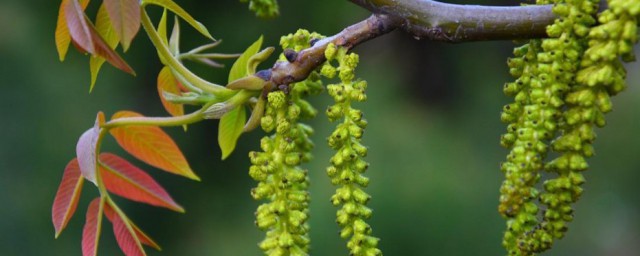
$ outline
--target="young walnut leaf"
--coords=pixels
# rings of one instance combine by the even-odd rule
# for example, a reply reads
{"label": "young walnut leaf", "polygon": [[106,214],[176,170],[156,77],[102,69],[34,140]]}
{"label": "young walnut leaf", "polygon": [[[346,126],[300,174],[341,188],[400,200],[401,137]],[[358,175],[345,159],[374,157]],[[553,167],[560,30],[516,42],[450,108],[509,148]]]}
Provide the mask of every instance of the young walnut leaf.
{"label": "young walnut leaf", "polygon": [[101,198],[95,198],[89,205],[86,215],[86,219],[85,224],[83,229],[82,244],[82,248],[83,256],[93,256],[97,255],[98,241],[99,243],[100,236],[102,217],[104,202]]}
{"label": "young walnut leaf", "polygon": [[146,254],[137,235],[135,230],[126,217],[127,216],[122,216],[114,211],[109,204],[105,204],[105,214],[112,223],[114,235],[119,246],[126,256],[142,256],[146,255]]}
{"label": "young walnut leaf", "polygon": [[88,180],[92,182],[97,185],[96,180],[96,164],[97,160],[96,155],[96,149],[100,132],[100,127],[105,121],[104,114],[101,112],[99,112],[93,127],[83,133],[79,139],[76,148],[76,152],[80,170],[83,176]]}
{"label": "young walnut leaf", "polygon": [[164,207],[179,212],[184,212],[184,209],[176,203],[164,189],[149,175],[142,170],[136,167],[124,159],[116,155],[109,153],[102,153],[100,156],[100,172],[102,180],[109,191],[113,193],[131,200],[150,204],[156,206]]}
{"label": "young walnut leaf", "polygon": [[84,13],[84,9],[77,0],[64,0],[61,5],[64,9],[65,16],[68,30],[74,42],[81,48],[85,51],[94,54],[95,52],[95,47],[93,42],[93,38],[90,31],[90,27]]}
{"label": "young walnut leaf", "polygon": [[218,135],[218,139],[219,143],[222,153],[222,159],[225,159],[232,153],[236,146],[238,139],[242,133],[246,120],[246,112],[244,106],[238,106],[232,110],[222,116],[219,123]]}
{"label": "young walnut leaf", "polygon": [[247,66],[249,59],[259,51],[261,47],[263,40],[263,36],[260,36],[260,38],[247,48],[242,54],[234,63],[229,73],[228,82],[229,83],[249,75]]}
{"label": "young walnut leaf", "polygon": [[138,0],[104,0],[104,4],[108,12],[112,24],[113,24],[116,34],[123,46],[123,50],[127,51],[131,42],[139,30],[141,18],[140,17],[140,5]]}
{"label": "young walnut leaf", "polygon": [[[171,173],[181,175],[194,180],[201,180],[193,173],[181,151],[172,139],[163,131],[159,127],[151,126],[137,126],[133,125],[114,128],[110,130],[112,136],[116,139],[120,146],[135,157],[148,164]],[[130,111],[120,111],[113,115],[112,119],[128,118],[143,117],[140,114]]]}
{"label": "young walnut leaf", "polygon": [[[132,222],[128,221],[130,225],[133,229],[137,238],[139,239],[140,243],[151,247],[159,251],[161,250],[161,247],[147,235],[138,227]],[[113,223],[113,219],[116,217],[116,213],[114,212],[112,208],[109,204],[105,204],[105,215],[109,221]]]}
{"label": "young walnut leaf", "polygon": [[[66,3],[70,0],[63,0],[60,6],[58,15],[56,28],[55,33],[55,38],[56,46],[59,56],[60,61],[64,61],[66,55],[68,51],[68,49],[71,39],[68,28],[66,18],[65,9]],[[81,0],[80,3],[82,10],[86,9],[86,8],[90,0]]]}
{"label": "young walnut leaf", "polygon": [[162,104],[167,112],[173,116],[180,116],[184,115],[184,108],[182,104],[177,104],[167,101],[163,95],[163,92],[166,92],[178,95],[180,95],[181,91],[179,87],[176,79],[173,75],[170,68],[165,66],[158,75],[157,82],[157,88]]}
{"label": "young walnut leaf", "polygon": [[129,66],[127,62],[122,59],[119,54],[112,49],[109,45],[100,35],[96,30],[96,29],[85,15],[86,22],[90,25],[90,33],[95,49],[95,53],[93,54],[101,57],[105,59],[112,65],[117,68],[125,72],[135,76],[135,71]]}
{"label": "young walnut leaf", "polygon": [[157,5],[165,8],[171,11],[175,14],[179,16],[183,19],[203,35],[212,40],[215,40],[210,34],[204,25],[197,21],[188,13],[178,5],[174,2],[170,0],[142,0],[142,6],[149,4]]}
{"label": "young walnut leaf", "polygon": [[66,226],[76,210],[78,201],[82,190],[82,186],[84,182],[77,159],[75,158],[69,162],[65,168],[62,180],[57,191],[52,208],[52,219],[55,229],[55,237],[57,238]]}
{"label": "young walnut leaf", "polygon": [[[109,48],[114,49],[117,47],[119,41],[118,37],[115,33],[114,29],[110,20],[109,19],[104,2],[100,7],[97,14],[95,26],[98,33],[105,41]],[[106,60],[99,56],[92,56],[89,63],[91,75],[91,78],[90,93],[94,87],[100,69]]]}

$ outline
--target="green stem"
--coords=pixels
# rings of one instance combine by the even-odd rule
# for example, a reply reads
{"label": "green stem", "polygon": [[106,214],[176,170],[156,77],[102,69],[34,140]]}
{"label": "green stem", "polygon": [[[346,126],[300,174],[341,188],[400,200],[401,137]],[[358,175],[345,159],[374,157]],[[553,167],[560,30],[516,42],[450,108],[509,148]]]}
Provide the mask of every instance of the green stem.
{"label": "green stem", "polygon": [[180,63],[171,53],[167,46],[162,41],[144,8],[144,4],[141,13],[141,19],[143,28],[144,28],[153,44],[156,48],[163,59],[168,62],[168,65],[175,70],[194,86],[206,92],[221,96],[235,93],[234,91],[213,83],[207,81],[194,74]]}
{"label": "green stem", "polygon": [[194,123],[203,120],[203,112],[214,103],[210,103],[205,105],[200,110],[186,115],[173,117],[130,117],[115,119],[108,122],[104,124],[101,128],[108,130],[112,128],[123,126],[136,125],[161,126],[180,126]]}

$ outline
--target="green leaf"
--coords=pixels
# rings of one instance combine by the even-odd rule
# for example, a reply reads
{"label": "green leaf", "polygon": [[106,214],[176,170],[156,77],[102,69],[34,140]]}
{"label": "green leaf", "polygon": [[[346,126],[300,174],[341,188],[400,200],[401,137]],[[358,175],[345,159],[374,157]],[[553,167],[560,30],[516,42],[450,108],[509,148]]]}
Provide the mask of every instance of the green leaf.
{"label": "green leaf", "polygon": [[148,4],[152,4],[160,6],[168,9],[183,19],[203,35],[210,39],[215,40],[210,34],[204,25],[197,21],[188,13],[178,5],[174,2],[170,0],[143,0],[142,5],[144,6]]}
{"label": "green leaf", "polygon": [[[96,18],[95,27],[99,35],[104,39],[107,44],[111,49],[115,49],[119,42],[118,36],[115,33],[107,12],[107,10],[104,4],[102,4],[99,9]],[[90,93],[94,87],[99,71],[106,60],[98,55],[90,57],[90,68],[91,76]]]}
{"label": "green leaf", "polygon": [[244,77],[248,75],[247,64],[250,58],[257,53],[261,47],[263,40],[263,36],[260,36],[260,38],[247,48],[240,57],[236,60],[231,69],[229,75],[228,82],[230,83],[236,80]]}
{"label": "green leaf", "polygon": [[179,20],[175,15],[174,18],[174,25],[172,31],[172,33],[169,40],[169,46],[171,53],[175,56],[179,55],[180,53],[179,47],[180,45],[179,39],[180,37],[180,31]]}
{"label": "green leaf", "polygon": [[167,26],[166,22],[167,18],[167,9],[164,9],[161,18],[160,22],[159,22],[157,30],[160,37],[164,43],[168,46],[167,33]]}
{"label": "green leaf", "polygon": [[246,119],[246,112],[244,106],[238,106],[221,117],[218,131],[218,139],[220,147],[222,151],[222,159],[225,159],[232,153],[236,146],[237,141],[241,134],[242,134]]}
{"label": "green leaf", "polygon": [[140,5],[138,0],[104,0],[103,3],[106,8],[114,28],[115,32],[123,46],[123,50],[127,51],[131,42],[139,30],[141,18],[140,17]]}

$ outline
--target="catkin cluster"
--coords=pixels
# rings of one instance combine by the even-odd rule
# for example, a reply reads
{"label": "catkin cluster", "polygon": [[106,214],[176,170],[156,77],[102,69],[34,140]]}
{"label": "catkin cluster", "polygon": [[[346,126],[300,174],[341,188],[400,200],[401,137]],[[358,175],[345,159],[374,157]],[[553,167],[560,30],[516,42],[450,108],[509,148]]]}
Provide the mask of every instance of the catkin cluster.
{"label": "catkin cluster", "polygon": [[[504,107],[502,120],[509,123],[508,131],[501,139],[501,144],[511,150],[501,168],[506,176],[501,189],[499,211],[508,221],[503,243],[510,255],[531,255],[549,249],[555,240],[563,237],[567,229],[567,223],[573,219],[573,210],[571,204],[577,201],[583,190],[580,186],[586,181],[581,173],[588,167],[585,159],[593,155],[594,128],[605,124],[604,113],[611,111],[610,97],[624,89],[625,71],[619,59],[632,60],[632,46],[636,41],[637,17],[640,10],[640,1],[609,0],[609,9],[598,16],[599,25],[594,27],[599,0],[559,0],[554,2],[553,12],[559,17],[547,29],[548,39],[534,40],[514,51],[515,57],[508,61],[511,74],[517,77],[516,81],[505,85],[505,94],[515,97],[515,102]],[[544,191],[540,193],[535,187],[539,180],[541,170],[555,173],[556,177],[543,182]],[[548,148],[559,153],[559,157],[545,163]],[[539,221],[537,200],[543,205],[542,220]],[[537,4],[549,4],[546,0]]]}
{"label": "catkin cluster", "polygon": [[254,12],[258,17],[263,18],[272,18],[279,15],[279,8],[277,0],[239,0],[242,2],[249,2],[249,9]]}
{"label": "catkin cluster", "polygon": [[[334,99],[335,104],[327,108],[326,113],[331,121],[342,121],[328,138],[328,145],[337,152],[330,160],[331,166],[327,168],[327,173],[331,180],[332,184],[340,186],[332,197],[331,202],[336,206],[342,206],[337,212],[337,223],[341,228],[340,235],[343,239],[348,239],[347,246],[350,251],[350,255],[365,256],[382,255],[381,251],[377,248],[379,239],[372,236],[372,228],[364,221],[372,216],[372,210],[366,206],[371,197],[362,189],[369,184],[369,179],[363,175],[369,165],[364,159],[367,153],[367,148],[360,143],[367,123],[361,111],[352,107],[351,102],[361,102],[366,100],[365,90],[367,85],[366,81],[355,79],[354,70],[358,63],[359,59],[358,55],[354,53],[347,53],[347,49],[330,44],[325,51],[325,55],[328,61],[322,68],[321,73],[329,78],[333,78],[337,73],[341,83],[327,85],[328,94]],[[332,66],[330,62],[338,62],[337,68]]]}
{"label": "catkin cluster", "polygon": [[[250,176],[258,182],[258,186],[250,192],[255,200],[268,200],[268,202],[259,206],[256,212],[256,224],[259,228],[267,231],[266,238],[258,245],[267,255],[273,256],[298,255],[308,255],[309,247],[308,223],[309,211],[308,207],[310,198],[308,190],[309,183],[307,171],[301,168],[299,164],[310,161],[313,144],[309,137],[313,132],[312,128],[299,122],[300,119],[306,119],[314,117],[318,112],[302,97],[307,95],[319,93],[322,89],[322,84],[317,73],[313,73],[304,81],[288,85],[268,94],[265,113],[261,120],[261,128],[269,133],[276,131],[273,135],[265,137],[261,140],[261,145],[262,152],[250,152],[251,166],[249,172]],[[295,35],[283,36],[281,43],[285,49],[290,47],[298,49],[308,47],[311,39],[316,38],[317,34],[310,34],[305,31],[299,31]]]}

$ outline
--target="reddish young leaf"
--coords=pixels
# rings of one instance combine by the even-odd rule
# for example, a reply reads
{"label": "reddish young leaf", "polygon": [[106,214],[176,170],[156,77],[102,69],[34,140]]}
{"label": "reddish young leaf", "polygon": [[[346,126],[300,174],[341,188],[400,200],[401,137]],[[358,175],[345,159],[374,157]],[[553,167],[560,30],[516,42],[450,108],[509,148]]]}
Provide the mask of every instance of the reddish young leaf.
{"label": "reddish young leaf", "polygon": [[97,160],[96,155],[96,148],[100,131],[100,127],[104,122],[104,114],[101,112],[99,112],[96,119],[94,126],[82,134],[77,143],[76,148],[76,152],[79,165],[82,175],[88,180],[92,182],[97,185],[95,176],[96,170],[96,164]]}
{"label": "reddish young leaf", "polygon": [[[196,180],[200,180],[192,171],[182,153],[173,140],[163,131],[159,127],[151,126],[132,126],[134,125],[114,128],[110,130],[111,134],[126,151],[148,164],[168,172],[184,176]],[[112,119],[143,117],[139,114],[131,111],[120,111],[113,115]]]}
{"label": "reddish young leaf", "polygon": [[72,39],[83,49],[87,52],[94,54],[95,50],[93,39],[90,31],[90,27],[85,17],[84,10],[78,0],[65,0],[61,3],[64,7],[64,10],[67,26]]}
{"label": "reddish young leaf", "polygon": [[[117,47],[119,40],[114,30],[111,22],[108,15],[104,2],[100,7],[96,16],[95,22],[95,26],[96,30],[99,34],[106,42],[110,49],[114,49]],[[90,67],[91,78],[90,91],[91,92],[96,82],[99,71],[106,60],[102,57],[95,55],[97,56],[91,56],[89,65]]]}
{"label": "reddish young leaf", "polygon": [[180,212],[184,212],[184,209],[176,203],[164,189],[149,175],[142,170],[134,166],[126,160],[111,153],[103,153],[99,156],[101,165],[100,172],[102,180],[109,191],[113,193],[131,200],[146,203],[157,206],[164,207]]}
{"label": "reddish young leaf", "polygon": [[55,229],[55,237],[57,238],[66,226],[73,215],[77,207],[78,200],[80,196],[84,180],[82,177],[77,159],[75,158],[69,162],[65,168],[62,180],[57,191],[52,208],[52,219]]}
{"label": "reddish young leaf", "polygon": [[107,203],[105,206],[105,214],[112,223],[114,235],[119,246],[126,256],[142,256],[146,255],[146,254],[137,236],[135,231],[131,225],[127,226],[127,224],[130,221],[125,216],[121,216],[111,208],[111,206]]}
{"label": "reddish young leaf", "polygon": [[123,46],[124,51],[127,51],[132,40],[138,32],[140,25],[140,9],[139,0],[105,0],[103,2],[107,9],[111,21],[114,27],[115,31]]}
{"label": "reddish young leaf", "polygon": [[102,217],[104,202],[101,198],[95,198],[89,205],[86,215],[86,221],[83,229],[82,246],[83,256],[93,256],[97,255],[97,251],[101,228]]}
{"label": "reddish young leaf", "polygon": [[[63,0],[59,8],[56,30],[55,31],[55,38],[56,46],[59,56],[60,61],[64,61],[71,39],[67,25],[65,11],[65,4],[70,0]],[[83,10],[88,6],[89,0],[81,0],[80,4]]]}
{"label": "reddish young leaf", "polygon": [[[138,227],[132,222],[127,218],[125,221],[127,221],[134,231],[135,235],[138,239],[140,243],[151,247],[159,251],[161,250],[160,246],[148,236]],[[121,220],[123,219],[119,216],[117,214],[112,208],[109,204],[105,204],[105,214],[109,220],[110,222],[114,223],[114,222],[116,218]],[[115,230],[115,223],[114,225],[114,234],[116,233]]]}
{"label": "reddish young leaf", "polygon": [[95,50],[94,54],[103,58],[107,60],[110,64],[119,69],[130,74],[135,75],[134,70],[118,55],[100,35],[89,19],[85,16],[86,23],[90,24],[89,25],[89,29],[90,35],[94,44]]}
{"label": "reddish young leaf", "polygon": [[157,82],[157,89],[162,103],[166,111],[173,116],[180,116],[184,115],[184,108],[182,104],[178,104],[172,103],[166,100],[163,95],[163,92],[166,92],[178,95],[180,95],[181,91],[178,85],[178,82],[173,75],[170,68],[165,66],[158,75]]}

